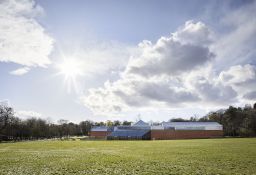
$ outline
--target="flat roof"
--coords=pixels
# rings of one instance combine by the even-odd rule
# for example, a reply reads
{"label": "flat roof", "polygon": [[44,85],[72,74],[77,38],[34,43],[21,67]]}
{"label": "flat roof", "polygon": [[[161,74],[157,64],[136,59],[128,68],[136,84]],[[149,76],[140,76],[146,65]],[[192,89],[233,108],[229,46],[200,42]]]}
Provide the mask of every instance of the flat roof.
{"label": "flat roof", "polygon": [[223,126],[217,122],[162,122],[162,125],[167,126],[182,126],[180,125],[185,126],[183,125],[188,126]]}

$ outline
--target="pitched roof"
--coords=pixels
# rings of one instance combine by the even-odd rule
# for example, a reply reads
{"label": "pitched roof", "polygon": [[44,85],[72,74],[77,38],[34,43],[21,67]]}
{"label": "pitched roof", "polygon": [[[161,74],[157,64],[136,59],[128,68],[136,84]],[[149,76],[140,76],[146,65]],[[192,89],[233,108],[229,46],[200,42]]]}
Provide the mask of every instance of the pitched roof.
{"label": "pitched roof", "polygon": [[149,126],[149,124],[141,120],[139,120],[139,121],[133,124],[133,126]]}

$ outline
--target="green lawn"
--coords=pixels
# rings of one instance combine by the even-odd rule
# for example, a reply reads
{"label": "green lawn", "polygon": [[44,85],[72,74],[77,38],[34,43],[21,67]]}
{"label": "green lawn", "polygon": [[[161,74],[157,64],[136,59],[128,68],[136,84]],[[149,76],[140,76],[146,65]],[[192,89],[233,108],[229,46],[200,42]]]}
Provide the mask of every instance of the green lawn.
{"label": "green lawn", "polygon": [[256,174],[256,138],[244,138],[239,139],[207,139],[185,140],[153,141],[42,141],[11,143],[4,143],[0,144],[0,174],[22,174],[26,175],[33,174],[122,174],[233,174],[247,174],[249,175]]}

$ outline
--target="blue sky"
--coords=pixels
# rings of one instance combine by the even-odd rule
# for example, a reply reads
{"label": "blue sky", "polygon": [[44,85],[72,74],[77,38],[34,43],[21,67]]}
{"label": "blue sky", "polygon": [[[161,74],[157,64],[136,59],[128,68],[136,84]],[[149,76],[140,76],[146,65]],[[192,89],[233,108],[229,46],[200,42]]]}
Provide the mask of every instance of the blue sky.
{"label": "blue sky", "polygon": [[0,101],[8,101],[15,109],[16,115],[23,118],[32,117],[50,118],[55,121],[61,118],[76,122],[88,119],[97,121],[110,119],[129,120],[135,120],[138,116],[147,121],[152,120],[156,121],[167,120],[173,117],[182,117],[201,116],[211,111],[231,105],[239,105],[252,104],[256,99],[256,88],[255,45],[256,24],[255,13],[256,5],[255,1],[206,1],[202,0],[188,1],[123,1],[45,0],[24,0],[20,1],[12,0],[5,0],[0,3],[0,34],[0,81],[2,85],[0,89]]}

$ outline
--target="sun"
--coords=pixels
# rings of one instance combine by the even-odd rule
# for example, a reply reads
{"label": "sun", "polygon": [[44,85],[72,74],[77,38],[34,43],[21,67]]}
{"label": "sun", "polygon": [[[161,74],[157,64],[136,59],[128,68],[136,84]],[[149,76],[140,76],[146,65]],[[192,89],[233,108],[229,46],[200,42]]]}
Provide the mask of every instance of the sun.
{"label": "sun", "polygon": [[79,77],[81,77],[84,75],[83,64],[84,63],[77,59],[72,58],[74,59],[68,58],[70,59],[63,59],[63,61],[57,64],[56,68],[57,66],[58,71],[57,75],[61,75],[64,76],[64,82],[67,88],[67,90],[70,94],[73,91],[77,93],[79,93],[81,90],[81,86],[79,81]]}
{"label": "sun", "polygon": [[57,66],[59,70],[59,73],[65,76],[66,79],[73,79],[77,78],[77,77],[82,75],[83,73],[81,66],[81,64],[78,60],[72,59],[67,59],[69,60],[65,60]]}

